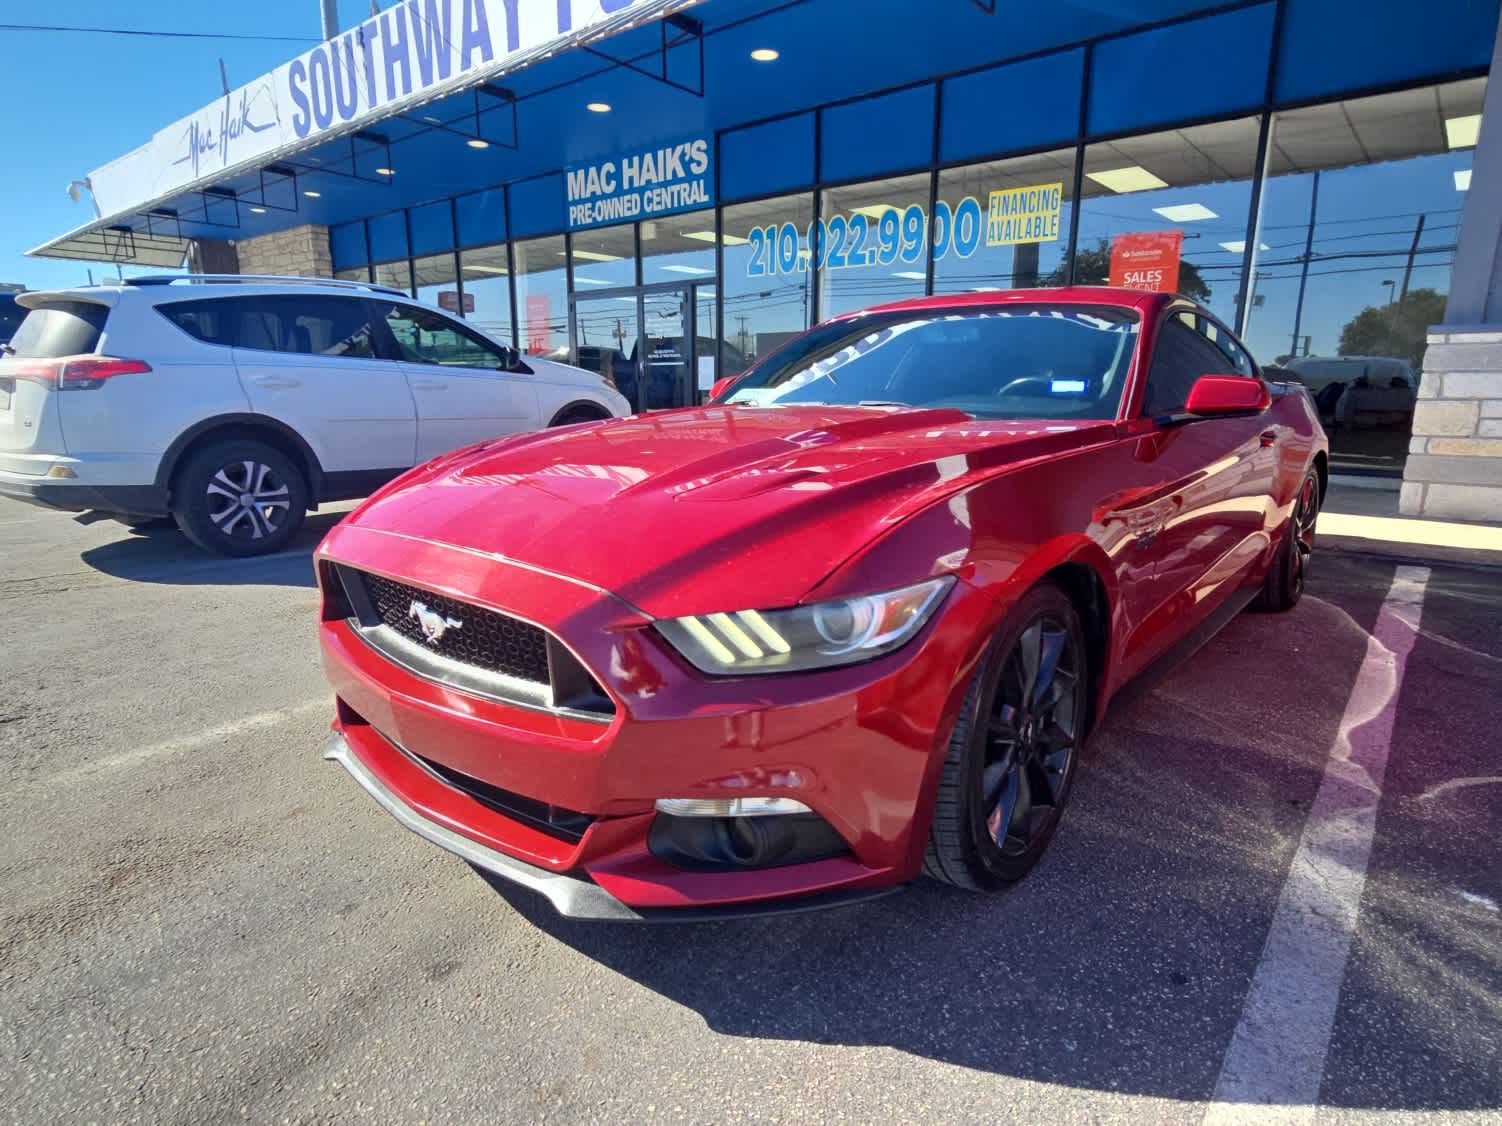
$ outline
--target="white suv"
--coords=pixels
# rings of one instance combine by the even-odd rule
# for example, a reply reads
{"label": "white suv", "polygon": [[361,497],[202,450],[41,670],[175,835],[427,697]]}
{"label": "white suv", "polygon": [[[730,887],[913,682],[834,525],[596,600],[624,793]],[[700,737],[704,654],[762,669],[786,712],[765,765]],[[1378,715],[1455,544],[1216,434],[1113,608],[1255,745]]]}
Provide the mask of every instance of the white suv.
{"label": "white suv", "polygon": [[193,275],[131,279],[115,284],[17,295],[28,314],[0,359],[0,494],[67,511],[97,510],[132,525],[171,515],[194,544],[230,556],[259,554],[283,547],[317,503],[362,496],[403,471],[449,450],[499,435],[627,415],[630,404],[598,374],[528,356],[399,291],[361,283],[307,279]]}

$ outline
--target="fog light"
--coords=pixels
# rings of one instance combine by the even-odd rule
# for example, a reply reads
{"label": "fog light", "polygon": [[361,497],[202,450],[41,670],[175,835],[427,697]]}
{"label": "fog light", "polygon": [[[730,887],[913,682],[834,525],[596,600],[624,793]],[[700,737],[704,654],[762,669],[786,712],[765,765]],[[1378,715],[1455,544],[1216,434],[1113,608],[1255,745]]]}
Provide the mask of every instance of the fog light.
{"label": "fog light", "polygon": [[749,797],[729,799],[698,799],[694,798],[658,799],[655,804],[659,812],[680,817],[695,817],[710,818],[806,814],[811,812],[808,806],[796,800],[778,797]]}
{"label": "fog light", "polygon": [[49,469],[47,475],[49,478],[60,479],[76,479],[77,475],[72,469],[65,465],[60,464],[56,464]]}

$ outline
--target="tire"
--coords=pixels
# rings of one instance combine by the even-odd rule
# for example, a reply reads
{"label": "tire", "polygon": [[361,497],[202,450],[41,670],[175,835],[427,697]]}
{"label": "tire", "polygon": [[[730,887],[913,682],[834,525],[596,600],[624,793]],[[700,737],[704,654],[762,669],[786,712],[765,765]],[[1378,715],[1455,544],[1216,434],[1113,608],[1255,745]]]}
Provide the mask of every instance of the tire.
{"label": "tire", "polygon": [[606,420],[612,416],[602,408],[588,405],[577,405],[566,408],[549,423],[550,428],[589,422]]}
{"label": "tire", "polygon": [[233,439],[211,444],[189,456],[174,476],[172,512],[180,531],[195,545],[211,553],[228,556],[263,555],[284,548],[300,529],[308,508],[309,488],[302,470],[293,460],[271,445],[251,439]]}
{"label": "tire", "polygon": [[1263,585],[1250,608],[1263,612],[1284,612],[1292,609],[1301,599],[1310,566],[1321,497],[1318,475],[1312,468],[1305,476],[1284,529],[1274,558],[1264,578]]}
{"label": "tire", "polygon": [[[1061,588],[1046,581],[1025,594],[994,638],[969,686],[951,737],[943,766],[924,863],[925,875],[961,889],[995,891],[1022,878],[1037,862],[1055,832],[1070,791],[1087,724],[1091,688],[1084,632],[1073,604]],[[1029,691],[1028,666],[1035,670]]]}

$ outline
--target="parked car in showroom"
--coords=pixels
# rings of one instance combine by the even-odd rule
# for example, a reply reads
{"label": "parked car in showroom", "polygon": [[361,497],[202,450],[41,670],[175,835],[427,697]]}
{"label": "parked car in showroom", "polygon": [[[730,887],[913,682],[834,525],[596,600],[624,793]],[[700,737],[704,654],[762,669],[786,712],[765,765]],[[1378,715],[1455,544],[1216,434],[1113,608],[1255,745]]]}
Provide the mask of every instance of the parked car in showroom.
{"label": "parked car in showroom", "polygon": [[834,319],[767,355],[704,406],[475,445],[419,468],[372,496],[326,537],[315,558],[323,597],[319,636],[338,711],[325,752],[404,825],[499,881],[537,890],[565,915],[610,920],[802,908],[878,895],[923,873],[965,889],[1000,889],[1033,867],[1060,821],[1085,739],[1125,682],[1201,641],[1249,603],[1284,611],[1300,600],[1327,474],[1328,446],[1304,388],[1267,382],[1233,334],[1205,309],[1183,298],[1102,287],[927,298]]}
{"label": "parked car in showroom", "polygon": [[0,359],[0,494],[67,511],[95,510],[134,525],[169,515],[198,547],[230,556],[278,551],[295,535],[310,507],[364,495],[418,463],[485,438],[626,415],[630,406],[596,374],[545,360],[522,359],[514,349],[441,311],[381,286],[318,279],[189,275],[127,279],[121,283],[18,295],[27,315]]}

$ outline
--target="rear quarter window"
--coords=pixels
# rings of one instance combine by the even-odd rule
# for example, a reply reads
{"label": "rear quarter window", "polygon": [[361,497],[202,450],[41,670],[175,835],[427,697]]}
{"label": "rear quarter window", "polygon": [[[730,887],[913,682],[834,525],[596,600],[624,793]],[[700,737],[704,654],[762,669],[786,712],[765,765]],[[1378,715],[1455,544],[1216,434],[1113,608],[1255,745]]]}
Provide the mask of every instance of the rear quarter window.
{"label": "rear quarter window", "polygon": [[90,302],[58,301],[30,309],[9,343],[15,356],[27,358],[55,358],[96,352],[109,312],[108,307]]}

